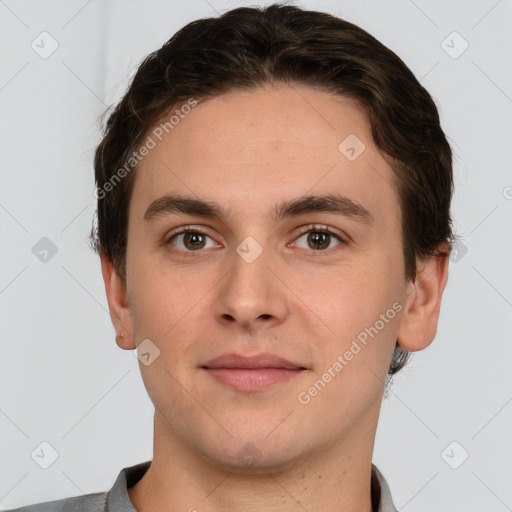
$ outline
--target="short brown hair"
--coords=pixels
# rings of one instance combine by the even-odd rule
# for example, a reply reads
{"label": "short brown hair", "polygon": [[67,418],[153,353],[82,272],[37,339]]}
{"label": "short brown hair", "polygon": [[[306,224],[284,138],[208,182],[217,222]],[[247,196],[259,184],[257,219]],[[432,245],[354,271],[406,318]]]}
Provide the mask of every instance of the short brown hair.
{"label": "short brown hair", "polygon": [[[97,197],[97,227],[90,232],[93,247],[104,252],[113,263],[120,278],[126,280],[126,260],[128,209],[136,167],[129,173],[125,166],[155,123],[175,107],[191,98],[202,100],[236,90],[247,90],[266,85],[304,85],[356,100],[371,122],[373,142],[391,161],[402,220],[402,240],[406,279],[412,281],[416,278],[416,258],[426,259],[446,247],[451,248],[453,243],[450,210],[453,186],[451,149],[441,128],[437,109],[431,97],[400,58],[371,35],[354,24],[328,14],[280,4],[274,4],[264,8],[241,7],[231,10],[218,17],[193,21],[180,30],[158,50],[148,55],[140,65],[125,95],[108,118],[103,138],[96,149],[94,162]],[[391,376],[407,363],[408,354],[397,345],[389,371]]]}

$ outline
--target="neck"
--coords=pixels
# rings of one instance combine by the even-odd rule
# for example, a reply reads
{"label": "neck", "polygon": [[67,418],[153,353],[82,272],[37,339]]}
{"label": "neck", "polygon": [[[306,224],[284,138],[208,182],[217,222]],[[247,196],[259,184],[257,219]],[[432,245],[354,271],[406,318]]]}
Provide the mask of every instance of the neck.
{"label": "neck", "polygon": [[365,429],[358,428],[355,436],[351,433],[349,443],[341,439],[339,443],[303,455],[277,467],[259,465],[251,467],[226,468],[194,451],[194,447],[186,446],[172,434],[159,415],[155,412],[154,455],[151,465],[144,477],[128,491],[129,497],[138,512],[148,512],[181,510],[191,512],[222,512],[272,510],[276,512],[296,512],[299,507],[310,512],[333,510],[341,512],[372,512],[372,493],[376,502],[378,488],[372,490],[371,460],[377,420]]}

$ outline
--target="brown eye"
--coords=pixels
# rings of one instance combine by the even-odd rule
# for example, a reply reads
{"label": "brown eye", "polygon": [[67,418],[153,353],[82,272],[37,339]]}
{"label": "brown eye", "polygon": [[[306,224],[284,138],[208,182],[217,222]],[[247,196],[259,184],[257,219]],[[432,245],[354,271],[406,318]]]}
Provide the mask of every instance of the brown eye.
{"label": "brown eye", "polygon": [[205,241],[205,236],[199,233],[193,232],[191,233],[185,233],[183,236],[183,243],[186,248],[193,250],[200,249],[204,247]]}
{"label": "brown eye", "polygon": [[[326,249],[332,248],[338,245],[346,244],[345,240],[340,235],[336,234],[328,227],[323,227],[321,228],[313,226],[309,226],[307,231],[302,233],[297,240],[296,245],[301,248],[308,249],[319,252],[327,252]],[[306,237],[305,243],[299,242],[302,238]],[[333,241],[337,242],[333,245]]]}
{"label": "brown eye", "polygon": [[[202,249],[219,246],[211,239],[211,237],[199,230],[193,230],[189,228],[174,234],[167,239],[166,245],[171,245],[179,251],[186,252],[196,252]],[[208,240],[211,240],[208,246]]]}
{"label": "brown eye", "polygon": [[329,246],[330,238],[330,234],[322,232],[310,232],[307,238],[308,246],[312,249],[316,250],[320,249],[324,249]]}

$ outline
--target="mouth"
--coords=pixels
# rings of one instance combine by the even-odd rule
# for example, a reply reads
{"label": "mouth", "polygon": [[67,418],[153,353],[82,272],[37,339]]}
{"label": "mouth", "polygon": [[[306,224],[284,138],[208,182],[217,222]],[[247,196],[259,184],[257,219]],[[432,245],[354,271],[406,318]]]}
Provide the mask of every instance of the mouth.
{"label": "mouth", "polygon": [[238,391],[247,392],[264,391],[279,383],[283,383],[304,372],[307,368],[299,364],[287,360],[272,354],[265,353],[252,356],[245,356],[232,353],[222,355],[207,362],[201,368],[220,383]]}

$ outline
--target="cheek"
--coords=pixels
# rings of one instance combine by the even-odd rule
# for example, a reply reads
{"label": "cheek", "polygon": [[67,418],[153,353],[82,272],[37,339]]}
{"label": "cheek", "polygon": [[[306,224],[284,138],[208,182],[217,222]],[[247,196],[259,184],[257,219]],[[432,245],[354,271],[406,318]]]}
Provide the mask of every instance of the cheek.
{"label": "cheek", "polygon": [[373,321],[391,305],[398,295],[398,288],[394,283],[394,278],[384,264],[374,265],[371,257],[361,258],[361,264],[342,267],[323,272],[302,271],[303,277],[294,284],[297,296],[313,311],[330,322],[339,329],[342,326],[363,326],[368,322]]}
{"label": "cheek", "polygon": [[171,336],[175,330],[179,328],[181,324],[187,321],[188,315],[193,309],[194,304],[198,301],[195,293],[191,292],[182,282],[170,282],[164,278],[156,280],[149,280],[142,286],[135,290],[136,299],[132,305],[136,326],[140,336],[155,338],[155,340],[163,340]]}
{"label": "cheek", "polygon": [[[211,320],[211,294],[215,287],[216,281],[213,276],[195,272],[166,268],[155,259],[144,266],[141,262],[140,272],[132,284],[134,300],[131,305],[137,342],[149,338],[160,350],[162,358],[171,371],[179,371],[179,361],[188,360],[196,342],[204,343],[204,333],[209,331],[201,327]],[[210,310],[210,319],[206,314]]]}
{"label": "cheek", "polygon": [[[360,364],[370,364],[374,362],[378,365],[381,360],[385,361],[395,345],[399,322],[399,314],[403,307],[399,301],[401,297],[397,281],[390,272],[384,269],[385,265],[371,267],[367,264],[364,268],[339,271],[313,280],[309,284],[304,281],[297,294],[311,312],[311,333],[318,335],[316,342],[323,353],[323,366],[328,367],[341,355],[348,351],[347,359],[360,361],[350,365],[356,367]],[[317,284],[314,288],[310,286],[313,281]]]}

